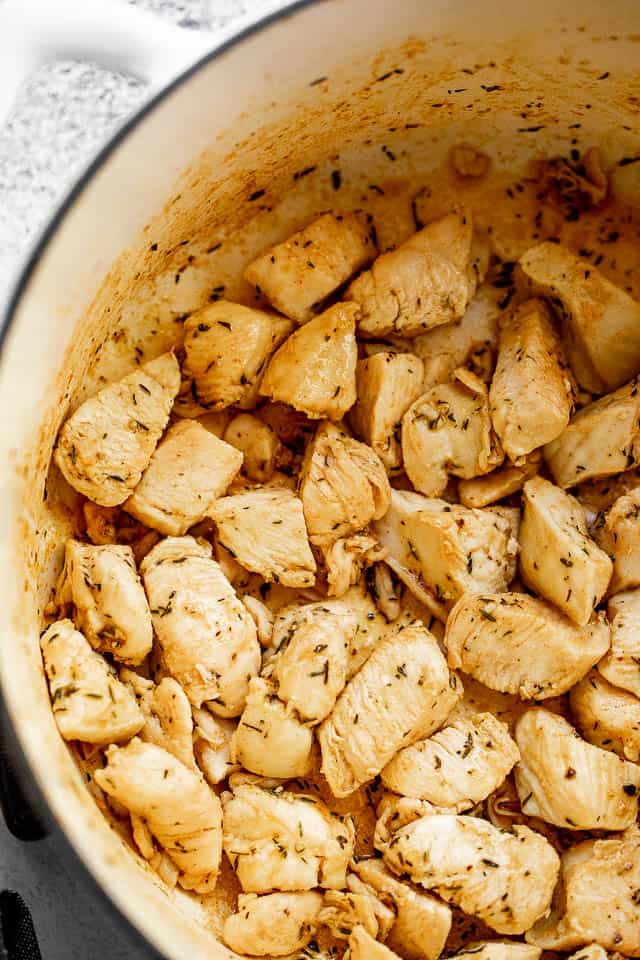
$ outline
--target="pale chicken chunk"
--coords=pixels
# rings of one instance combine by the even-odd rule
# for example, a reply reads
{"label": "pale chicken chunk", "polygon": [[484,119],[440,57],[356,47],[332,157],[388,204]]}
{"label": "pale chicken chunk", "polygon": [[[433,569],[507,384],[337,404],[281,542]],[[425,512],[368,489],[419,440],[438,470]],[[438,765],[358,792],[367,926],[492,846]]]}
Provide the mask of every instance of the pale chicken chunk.
{"label": "pale chicken chunk", "polygon": [[559,436],[568,424],[573,404],[573,387],[560,340],[553,328],[548,308],[542,300],[532,298],[518,306],[502,320],[498,358],[489,394],[492,422],[504,449],[512,461],[516,461]]}
{"label": "pale chicken chunk", "polygon": [[299,477],[299,487],[309,539],[316,545],[326,546],[363,528],[371,521],[383,517],[391,501],[389,482],[383,465],[377,454],[366,444],[352,438],[341,428],[329,422],[320,425],[312,442],[307,449]]}
{"label": "pale chicken chunk", "polygon": [[98,745],[127,740],[134,736],[144,725],[144,718],[131,691],[118,679],[114,671],[101,655],[95,652],[85,638],[67,618],[50,624],[40,639],[45,671],[48,679],[53,713],[60,733],[65,740],[77,740]]}
{"label": "pale chicken chunk", "polygon": [[[606,950],[597,944],[593,943],[585,947],[579,948],[576,953],[572,954],[569,960],[608,960],[608,954]],[[621,954],[617,953],[613,955],[616,959],[622,956]]]}
{"label": "pale chicken chunk", "polygon": [[402,452],[400,438],[400,427],[403,415],[412,403],[419,397],[423,390],[423,362],[412,353],[396,353],[385,351],[359,361],[356,368],[357,400],[349,414],[349,420],[357,436],[369,445],[379,457],[389,474],[397,473],[402,467]]}
{"label": "pale chicken chunk", "polygon": [[273,893],[260,896],[253,894],[239,894],[236,912],[228,916],[225,921],[222,935],[225,944],[237,953],[253,956],[283,956],[306,946],[315,934],[319,922],[318,917],[323,904],[322,894],[314,891],[287,893]]}
{"label": "pale chicken chunk", "polygon": [[437,960],[443,950],[451,928],[451,910],[446,904],[429,894],[417,891],[407,883],[400,882],[384,865],[380,859],[360,860],[354,867],[360,878],[393,904],[396,915],[395,923],[385,941],[406,960]]}
{"label": "pale chicken chunk", "polygon": [[107,763],[104,769],[95,771],[95,780],[102,789],[136,815],[144,819],[151,833],[180,871],[179,883],[186,889],[202,893],[212,892],[219,871],[222,849],[222,811],[220,801],[199,773],[189,769],[166,750],[135,738],[125,747],[110,746],[106,752]]}
{"label": "pale chicken chunk", "polygon": [[348,939],[355,926],[362,925],[372,937],[386,940],[395,919],[395,912],[380,900],[373,889],[363,882],[355,874],[348,874],[347,879],[347,891],[327,891],[324,896],[324,903],[319,916],[320,923],[328,927],[332,935],[338,939]]}
{"label": "pale chicken chunk", "polygon": [[576,844],[563,854],[561,880],[554,908],[548,918],[540,920],[526,935],[526,941],[543,949],[571,950],[581,945],[595,943],[608,950],[614,950],[631,957],[640,956],[640,896],[636,893],[640,887],[640,833],[636,825],[618,836],[602,840],[589,840]]}
{"label": "pale chicken chunk", "polygon": [[[489,941],[487,942],[475,942],[470,944],[464,949],[453,955],[456,960],[471,960],[471,956],[476,960],[539,960],[541,949],[525,943],[510,941]],[[598,958],[586,958],[582,960],[598,960]],[[606,957],[601,959],[606,960]]]}
{"label": "pale chicken chunk", "polygon": [[395,249],[379,256],[370,268],[353,281],[346,293],[346,299],[355,301],[361,309],[358,325],[359,333],[367,338],[392,334],[407,337],[414,337],[433,327],[461,318],[477,287],[479,273],[472,268],[473,225],[470,212],[457,211],[429,224]]}
{"label": "pale chicken chunk", "polygon": [[307,537],[302,501],[291,490],[274,488],[262,488],[222,498],[216,502],[210,514],[217,525],[219,542],[238,563],[248,570],[258,573],[267,581],[279,582],[286,586],[299,588],[314,586],[316,565]]}
{"label": "pale chicken chunk", "polygon": [[619,389],[588,404],[576,413],[564,431],[552,442],[545,446],[544,455],[556,483],[564,489],[593,478],[606,477],[631,469],[640,458],[640,392],[636,378]]}
{"label": "pale chicken chunk", "polygon": [[242,469],[249,479],[260,483],[264,483],[270,480],[275,472],[277,459],[280,448],[280,444],[274,430],[266,423],[249,413],[243,413],[232,419],[225,429],[223,437],[225,442],[236,448],[243,456]]}
{"label": "pale chicken chunk", "polygon": [[541,477],[533,477],[524,486],[524,512],[520,530],[520,573],[525,583],[555,605],[576,623],[583,626],[590,620],[594,608],[605,594],[611,577],[613,565],[609,557],[588,535],[584,510],[578,500]]}
{"label": "pale chicken chunk", "polygon": [[523,813],[570,830],[623,830],[635,821],[638,811],[637,793],[640,786],[640,767],[584,741],[567,721],[543,708],[530,708],[517,721],[515,736],[521,756],[515,771],[515,781]]}
{"label": "pale chicken chunk", "polygon": [[68,589],[75,608],[75,615],[78,626],[95,649],[112,654],[119,661],[133,665],[140,664],[151,650],[153,639],[151,617],[144,590],[136,569],[132,549],[123,545],[107,545],[95,546],[70,539],[65,546],[64,589]]}
{"label": "pale chicken chunk", "polygon": [[419,621],[394,631],[384,639],[342,693],[330,715],[319,728],[319,739],[322,755],[322,769],[335,796],[347,796],[364,783],[377,775],[400,748],[432,733],[442,725],[462,693],[462,684],[449,670],[436,640]]}
{"label": "pale chicken chunk", "polygon": [[373,938],[362,925],[358,925],[353,930],[349,938],[349,948],[344,956],[344,960],[401,960],[397,954],[384,944]]}
{"label": "pale chicken chunk", "polygon": [[65,422],[60,432],[53,458],[71,486],[92,501],[107,507],[122,504],[137,485],[167,424],[172,405],[180,385],[180,369],[173,353],[167,353],[145,364],[122,379],[108,385],[82,404]]}
{"label": "pale chicken chunk", "polygon": [[386,558],[387,554],[386,548],[381,545],[376,538],[368,534],[361,533],[338,539],[330,545],[321,549],[322,558],[326,568],[328,597],[342,597],[350,587],[358,583],[364,570]]}
{"label": "pale chicken chunk", "polygon": [[158,446],[134,493],[124,505],[127,512],[146,525],[166,535],[179,536],[204,519],[218,497],[222,496],[242,466],[242,454],[232,446],[219,439],[194,420],[182,420],[172,425]]}
{"label": "pale chicken chunk", "polygon": [[558,875],[560,862],[555,850],[543,837],[524,826],[516,826],[512,833],[501,831],[486,821],[470,816],[438,815],[423,817],[401,828],[383,850],[384,860],[395,872],[408,875],[413,881],[433,890],[444,899],[458,906],[466,913],[478,917],[498,933],[521,934],[548,911]]}
{"label": "pale chicken chunk", "polygon": [[260,677],[254,677],[249,684],[249,690],[245,707],[231,741],[231,761],[254,773],[267,777],[284,779],[304,776],[310,772],[313,741],[313,733],[309,726],[304,725],[292,709],[288,709],[276,694],[276,685]]}
{"label": "pale chicken chunk", "polygon": [[310,320],[324,301],[363,267],[370,263],[376,252],[365,217],[352,213],[335,214],[325,213],[283,242],[267,250],[247,266],[244,272],[245,279],[268,299],[276,309],[302,324]]}
{"label": "pale chicken chunk", "polygon": [[223,794],[224,822],[224,848],[245,892],[308,890],[318,886],[330,889],[343,889],[346,883],[346,871],[354,850],[355,832],[351,819],[333,814],[318,798],[248,783],[234,785],[233,794]]}
{"label": "pale chicken chunk", "polygon": [[278,350],[269,363],[260,388],[261,394],[276,402],[286,403],[313,419],[327,418],[338,422],[356,401],[356,379],[357,347],[355,335],[355,325],[358,314],[358,306],[348,303],[337,303],[294,332]]}
{"label": "pale chicken chunk", "polygon": [[507,517],[490,510],[471,509],[411,492],[392,489],[391,506],[385,517],[375,524],[376,535],[388,551],[387,564],[421,601],[432,599],[438,605],[431,609],[440,619],[446,620],[446,612],[461,594],[505,590],[514,577],[518,547],[512,524]]}
{"label": "pale chicken chunk", "polygon": [[429,737],[401,750],[382,771],[382,782],[387,789],[408,797],[427,800],[436,806],[459,812],[470,809],[498,788],[519,758],[519,751],[504,725],[489,712],[470,717],[458,719]]}
{"label": "pale chicken chunk", "polygon": [[428,496],[440,496],[446,490],[449,474],[467,479],[489,473],[504,460],[504,454],[492,427],[487,388],[477,376],[465,368],[458,368],[453,381],[434,387],[415,401],[405,414],[402,421],[402,452],[405,471],[415,489]]}
{"label": "pale chicken chunk", "polygon": [[580,385],[591,392],[600,393],[617,388],[637,372],[640,367],[640,305],[627,293],[604,276],[591,262],[581,259],[566,248],[556,243],[545,242],[529,249],[519,260],[520,267],[535,289],[559,305],[563,323],[563,336],[572,368]]}
{"label": "pale chicken chunk", "polygon": [[235,405],[243,409],[254,407],[258,398],[257,393],[268,361],[274,351],[291,332],[293,325],[290,320],[222,299],[202,308],[189,316],[184,325],[185,330],[183,375],[186,381],[186,398],[195,408],[189,415],[198,415],[198,410],[219,410]]}
{"label": "pale chicken chunk", "polygon": [[615,752],[621,757],[636,762],[640,761],[640,700],[634,694],[610,684],[598,671],[594,670],[571,690],[570,697],[571,711],[577,727],[584,738],[591,743]]}
{"label": "pale chicken chunk", "polygon": [[208,783],[214,786],[220,783],[234,773],[238,772],[240,768],[231,761],[231,739],[236,727],[236,721],[226,718],[214,717],[206,708],[192,708],[194,724],[193,735],[193,752],[198,765]]}
{"label": "pale chicken chunk", "polygon": [[171,753],[189,768],[196,769],[194,753],[194,728],[191,705],[181,686],[172,677],[164,677],[157,685],[134,671],[126,668],[120,671],[120,680],[131,689],[145,718],[145,724],[138,734],[143,741],[154,743]]}
{"label": "pale chicken chunk", "polygon": [[458,485],[458,495],[461,503],[468,507],[482,508],[521,490],[527,480],[536,475],[540,467],[542,456],[540,451],[535,451],[526,457],[522,458],[523,462],[517,466],[506,460],[504,466],[484,476],[466,480],[461,480]]}
{"label": "pale chicken chunk", "polygon": [[627,494],[619,497],[603,518],[597,517],[594,538],[613,560],[613,570],[608,591],[610,595],[640,586],[640,487],[636,487]]}
{"label": "pale chicken chunk", "polygon": [[146,556],[141,567],[149,601],[162,664],[166,671],[181,684],[194,707],[208,701],[213,712],[227,717],[241,714],[247,696],[249,679],[258,673],[261,661],[261,653],[253,620],[219,566],[211,557],[211,548],[208,543],[189,537],[165,539]]}
{"label": "pale chicken chunk", "polygon": [[599,617],[582,627],[577,626],[549,604],[521,592],[489,595],[463,596],[453,608],[446,625],[445,641],[450,667],[462,670],[492,689],[518,695],[523,699],[546,699],[566,692],[596,664],[609,648],[610,636],[609,628],[604,618]]}
{"label": "pale chicken chunk", "polygon": [[611,649],[598,664],[598,670],[609,683],[628,691],[640,699],[640,589],[619,593],[608,601],[608,615],[611,626]]}

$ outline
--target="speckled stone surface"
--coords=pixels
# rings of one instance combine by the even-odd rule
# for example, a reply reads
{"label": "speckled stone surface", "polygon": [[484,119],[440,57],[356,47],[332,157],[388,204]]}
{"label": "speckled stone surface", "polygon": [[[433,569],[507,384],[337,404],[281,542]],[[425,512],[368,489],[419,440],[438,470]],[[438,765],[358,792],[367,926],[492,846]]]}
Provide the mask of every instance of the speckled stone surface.
{"label": "speckled stone surface", "polygon": [[[94,151],[145,95],[142,84],[83,63],[59,63],[43,68],[26,83],[5,129],[0,129],[0,303],[30,243],[76,175]],[[140,960],[149,954],[133,947],[113,918],[63,866],[57,842],[50,838],[31,844],[20,843],[7,832],[0,815],[0,888],[18,889],[31,908],[44,960]],[[286,4],[281,0],[135,0],[186,29],[222,30],[243,17],[256,19]],[[106,5],[110,0],[85,0]]]}

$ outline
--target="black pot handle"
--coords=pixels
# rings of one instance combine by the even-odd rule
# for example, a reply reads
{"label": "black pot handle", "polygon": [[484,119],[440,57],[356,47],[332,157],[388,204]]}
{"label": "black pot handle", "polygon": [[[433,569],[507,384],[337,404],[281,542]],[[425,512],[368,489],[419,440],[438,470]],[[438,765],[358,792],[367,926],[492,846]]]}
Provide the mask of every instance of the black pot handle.
{"label": "black pot handle", "polygon": [[0,959],[5,960],[42,960],[33,923],[30,912],[25,902],[19,894],[10,890],[1,890],[0,895]]}
{"label": "black pot handle", "polygon": [[20,785],[18,776],[11,759],[8,747],[9,741],[7,734],[3,705],[0,700],[0,806],[8,829],[17,839],[28,842],[40,840],[45,836],[47,832],[34,813],[26,799]]}

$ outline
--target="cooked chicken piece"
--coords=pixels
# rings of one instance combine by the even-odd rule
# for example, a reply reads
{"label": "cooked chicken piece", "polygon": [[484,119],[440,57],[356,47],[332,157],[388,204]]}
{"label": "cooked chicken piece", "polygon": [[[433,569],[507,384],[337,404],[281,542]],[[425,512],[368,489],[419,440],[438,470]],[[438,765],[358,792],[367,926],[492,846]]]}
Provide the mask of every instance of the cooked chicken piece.
{"label": "cooked chicken piece", "polygon": [[355,301],[361,308],[357,331],[364,337],[376,337],[394,334],[405,337],[414,337],[433,327],[458,319],[462,316],[477,287],[479,275],[471,266],[473,233],[472,219],[468,211],[457,211],[427,225],[394,250],[378,256],[371,267],[352,282],[345,295],[345,299]]}
{"label": "cooked chicken piece", "polygon": [[591,743],[615,752],[621,757],[636,762],[640,761],[640,700],[629,691],[618,688],[607,681],[597,670],[593,670],[571,690],[570,697],[571,710],[578,729],[584,738]]}
{"label": "cooked chicken piece", "polygon": [[334,795],[340,797],[349,795],[359,786],[377,775],[400,748],[430,734],[443,724],[462,692],[462,686],[454,674],[450,673],[436,640],[421,623],[417,621],[388,635],[375,650],[338,699],[333,711],[320,727],[318,737],[322,753],[322,770]]}
{"label": "cooked chicken piece", "polygon": [[563,854],[561,881],[551,914],[526,933],[526,941],[543,949],[571,950],[581,945],[595,943],[608,950],[615,950],[627,956],[640,956],[640,898],[636,893],[640,886],[640,833],[635,826],[618,836],[602,840],[589,840],[576,844]]}
{"label": "cooked chicken piece", "polygon": [[488,473],[503,461],[504,454],[490,422],[488,393],[485,384],[466,368],[458,368],[454,382],[438,385],[420,397],[406,412],[402,421],[402,451],[405,470],[415,489],[428,496],[440,496],[446,489],[449,474],[467,479]]}
{"label": "cooked chicken piece", "polygon": [[356,380],[357,346],[355,336],[355,324],[359,309],[354,304],[338,303],[310,321],[291,335],[270,360],[259,391],[272,400],[287,403],[313,420],[327,418],[338,422],[356,401]]}
{"label": "cooked chicken piece", "polygon": [[558,304],[563,323],[563,337],[572,368],[580,385],[591,392],[602,393],[615,389],[637,373],[640,366],[640,305],[603,275],[591,262],[582,260],[566,248],[556,243],[544,242],[530,249],[520,258],[519,265],[534,289]]}
{"label": "cooked chicken piece", "polygon": [[273,613],[263,601],[249,594],[242,595],[242,601],[252,617],[256,626],[259,641],[263,648],[270,647],[273,629],[274,617]]}
{"label": "cooked chicken piece", "polygon": [[389,552],[386,562],[397,575],[422,602],[430,597],[439,605],[432,611],[441,619],[446,620],[446,611],[462,594],[505,590],[515,575],[517,544],[512,532],[512,525],[507,518],[490,510],[474,510],[411,492],[391,489],[391,507],[385,517],[375,524],[376,535]]}
{"label": "cooked chicken piece", "polygon": [[157,685],[134,671],[124,667],[120,672],[120,679],[132,691],[145,718],[145,724],[138,734],[143,741],[154,743],[176,756],[186,766],[197,770],[194,755],[192,707],[181,686],[172,677],[165,677]]}
{"label": "cooked chicken piece", "polygon": [[304,725],[292,709],[288,709],[276,694],[276,686],[260,677],[254,677],[250,682],[246,705],[231,741],[231,760],[250,771],[263,776],[284,779],[306,775],[310,772],[313,733],[309,726]]}
{"label": "cooked chicken piece", "polygon": [[608,615],[611,626],[611,649],[598,664],[598,670],[610,684],[628,691],[640,698],[640,589],[627,592],[619,593],[608,601]]}
{"label": "cooked chicken piece", "polygon": [[166,535],[182,536],[190,527],[204,519],[218,497],[223,495],[242,465],[242,454],[232,446],[217,438],[194,420],[181,420],[172,425],[157,448],[133,495],[126,502],[125,509],[144,524]]}
{"label": "cooked chicken piece", "polygon": [[120,545],[93,546],[70,538],[65,544],[64,590],[68,590],[75,609],[76,622],[94,649],[112,654],[119,661],[134,665],[141,663],[152,649],[153,637],[150,611],[142,585],[136,570],[131,547]]}
{"label": "cooked chicken piece", "polygon": [[109,384],[81,405],[65,422],[60,432],[54,455],[55,462],[71,486],[89,499],[103,506],[115,506],[124,502],[139,482],[167,423],[172,405],[180,385],[180,372],[174,353],[167,353],[145,364],[119,381]]}
{"label": "cooked chicken piece", "polygon": [[390,499],[389,483],[382,461],[369,446],[348,436],[344,430],[328,421],[319,426],[312,444],[307,449],[299,477],[299,487],[309,538],[316,545],[327,546],[339,539],[362,529],[372,520],[381,518],[387,511]]}
{"label": "cooked chicken piece", "polygon": [[365,217],[351,213],[339,214],[325,213],[303,229],[293,234],[285,241],[267,250],[245,268],[244,275],[246,280],[265,296],[277,310],[303,324],[311,319],[325,300],[375,257],[376,252]]}
{"label": "cooked chicken piece", "polygon": [[232,720],[213,716],[207,709],[193,707],[193,717],[195,725],[193,733],[193,750],[196,761],[207,782],[214,786],[220,783],[232,774],[240,770],[239,766],[231,762],[231,739],[237,724]]}
{"label": "cooked chicken piece", "polygon": [[353,866],[361,879],[391,901],[396,913],[396,920],[385,942],[407,960],[437,960],[444,948],[451,926],[451,911],[449,907],[431,895],[417,891],[407,884],[399,881],[389,872],[380,859],[374,858],[367,860],[361,860]]}
{"label": "cooked chicken piece", "polygon": [[542,457],[540,451],[535,451],[526,457],[521,465],[516,466],[507,460],[503,467],[493,471],[485,476],[460,481],[458,485],[458,495],[461,503],[468,507],[482,508],[521,490],[525,482],[538,473]]}
{"label": "cooked chicken piece", "polygon": [[96,744],[104,744],[127,740],[134,736],[144,725],[144,718],[131,692],[118,679],[115,673],[102,656],[94,651],[81,632],[75,629],[71,620],[65,619],[52,623],[43,634],[40,641],[46,675],[48,679],[53,712],[59,731],[64,739]]}
{"label": "cooked chicken piece", "polygon": [[290,893],[273,893],[260,896],[253,894],[239,894],[237,912],[228,916],[224,924],[223,937],[224,943],[239,954],[254,956],[282,956],[306,946],[315,934],[318,924],[318,918],[324,899],[319,892],[310,891]]}
{"label": "cooked chicken piece", "polygon": [[640,392],[636,378],[614,392],[598,399],[579,410],[559,437],[544,447],[544,455],[556,483],[564,489],[593,478],[607,477],[630,469],[640,458]]}
{"label": "cooked chicken piece", "polygon": [[569,830],[623,830],[635,821],[638,811],[637,793],[640,786],[640,767],[620,759],[612,753],[586,743],[566,720],[542,708],[531,708],[517,722],[515,736],[522,757],[515,771],[515,781],[523,812],[528,816],[538,817],[548,822]]}
{"label": "cooked chicken piece", "polygon": [[560,435],[569,422],[573,404],[573,387],[571,375],[568,371],[561,343],[552,325],[550,313],[544,301],[532,298],[509,312],[501,322],[500,343],[497,363],[490,390],[491,417],[496,431],[508,456],[515,462]]}
{"label": "cooked chicken piece", "polygon": [[348,939],[356,925],[362,925],[372,937],[386,940],[389,932],[396,919],[394,911],[377,897],[375,891],[353,874],[348,874],[347,879],[348,891],[327,891],[324,896],[324,904],[319,915],[319,922],[328,927],[332,935],[338,939]]}
{"label": "cooked chicken piece", "polygon": [[399,956],[388,947],[373,938],[362,925],[357,925],[353,930],[349,938],[349,948],[345,954],[343,960],[400,960]]}
{"label": "cooked chicken piece", "polygon": [[635,488],[625,495],[618,498],[602,520],[602,524],[596,523],[597,528],[594,532],[594,538],[613,560],[613,571],[608,591],[610,595],[640,586],[640,486]]}
{"label": "cooked chicken piece", "polygon": [[384,860],[395,872],[408,875],[414,881],[461,908],[464,912],[480,918],[498,933],[521,934],[548,911],[559,870],[559,859],[554,849],[543,837],[523,826],[516,826],[512,833],[503,832],[484,820],[468,816],[440,815],[423,817],[397,831],[383,851]]}
{"label": "cooked chicken piece", "polygon": [[349,414],[349,419],[356,435],[372,447],[390,475],[397,472],[402,468],[402,452],[399,434],[402,417],[411,404],[419,397],[423,389],[423,362],[412,353],[394,353],[385,351],[359,361],[356,368],[357,400]]}
{"label": "cooked chicken piece", "polygon": [[234,794],[223,794],[224,822],[224,848],[245,892],[262,892],[274,890],[308,890],[318,886],[330,889],[343,889],[346,883],[346,871],[354,850],[355,832],[350,817],[343,818],[331,812],[318,798],[284,791],[280,788],[264,787],[246,783],[234,785]]}
{"label": "cooked chicken piece", "polygon": [[262,488],[219,499],[210,513],[217,526],[219,542],[244,568],[260,574],[267,581],[280,582],[286,586],[302,588],[314,585],[316,566],[307,537],[302,501],[291,490],[274,488]]}
{"label": "cooked chicken piece", "polygon": [[160,658],[164,669],[180,683],[193,706],[199,707],[205,701],[209,701],[211,710],[222,716],[238,716],[243,710],[250,680],[260,669],[261,653],[253,620],[217,564],[211,557],[211,548],[208,543],[188,537],[165,539],[146,556],[141,568],[150,604],[154,627],[160,650]]}
{"label": "cooked chicken piece", "polygon": [[350,587],[358,583],[364,570],[386,558],[387,550],[373,537],[368,534],[356,534],[348,537],[339,539],[327,547],[321,549],[327,575],[327,597],[342,597]]}
{"label": "cooked chicken piece", "polygon": [[457,960],[469,960],[473,956],[474,960],[539,960],[541,950],[528,944],[511,941],[490,941],[472,943],[452,956]]}
{"label": "cooked chicken piece", "polygon": [[[585,947],[580,948],[567,959],[569,960],[608,960],[608,956],[607,951],[597,944],[593,943]],[[617,953],[613,955],[616,958],[621,958],[621,954]]]}
{"label": "cooked chicken piece", "polygon": [[547,603],[522,593],[500,594],[462,597],[451,611],[446,627],[445,641],[450,667],[461,669],[490,688],[519,696],[524,699],[546,699],[564,693],[583,677],[609,648],[610,630],[603,617],[597,617],[583,627],[577,626]]}
{"label": "cooked chicken piece", "polygon": [[274,351],[291,332],[293,324],[285,318],[220,299],[191,314],[184,324],[185,333],[183,374],[187,381],[188,391],[186,397],[196,408],[188,415],[198,415],[198,411],[220,410],[233,405],[246,409],[256,406],[257,393],[267,362]]}
{"label": "cooked chicken piece", "polygon": [[519,751],[504,725],[488,712],[466,719],[458,719],[431,736],[401,750],[382,771],[382,782],[388,789],[405,796],[427,800],[437,806],[460,812],[470,809],[483,800],[499,786],[519,759]]}
{"label": "cooked chicken piece", "polygon": [[133,813],[144,819],[151,833],[181,871],[179,882],[184,888],[199,893],[213,892],[222,854],[222,811],[219,799],[199,774],[187,768],[169,752],[153,744],[135,738],[125,747],[110,746],[106,752],[107,763],[104,769],[96,771],[94,776],[99,786]]}
{"label": "cooked chicken piece", "polygon": [[376,808],[377,821],[375,827],[373,840],[375,849],[382,850],[392,840],[395,833],[401,828],[420,819],[421,817],[454,812],[443,808],[437,810],[429,801],[403,797],[390,792],[384,792]]}
{"label": "cooked chicken piece", "polygon": [[280,445],[277,436],[270,426],[251,414],[245,413],[237,416],[229,423],[224,432],[224,441],[240,451],[244,458],[242,466],[244,472],[249,479],[261,483],[265,483],[271,479],[274,473]]}
{"label": "cooked chicken piece", "polygon": [[607,477],[597,480],[590,480],[580,484],[574,489],[574,494],[581,503],[587,512],[591,511],[595,513],[607,511],[619,497],[629,493],[640,485],[640,470],[636,468],[614,476]]}
{"label": "cooked chicken piece", "polygon": [[588,535],[584,511],[579,501],[541,477],[535,477],[527,481],[523,489],[524,510],[520,533],[520,573],[526,584],[555,605],[576,623],[583,626],[589,622],[593,611],[607,590],[613,567],[611,560]]}

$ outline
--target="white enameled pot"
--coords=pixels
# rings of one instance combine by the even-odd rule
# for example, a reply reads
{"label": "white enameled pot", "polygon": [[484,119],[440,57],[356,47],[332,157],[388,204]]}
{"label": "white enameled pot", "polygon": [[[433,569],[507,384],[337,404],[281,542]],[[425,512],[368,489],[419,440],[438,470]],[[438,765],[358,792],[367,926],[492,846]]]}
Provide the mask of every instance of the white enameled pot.
{"label": "white enameled pot", "polygon": [[[606,161],[640,153],[640,18],[637,0],[588,0],[567,4],[544,0],[324,0],[297,3],[211,48],[212,38],[172,30],[128,7],[115,9],[107,0],[9,0],[0,6],[0,50],[7,98],[25,67],[56,55],[88,55],[153,81],[150,100],[103,149],[55,213],[19,277],[2,323],[0,369],[0,692],[30,797],[65,836],[74,856],[155,956],[195,960],[231,955],[201,924],[211,921],[194,900],[165,890],[122,844],[86,790],[52,719],[37,639],[59,559],[59,543],[72,524],[73,505],[61,502],[54,475],[47,481],[52,444],[64,415],[103,377],[124,372],[139,349],[147,359],[171,345],[180,316],[205,300],[221,277],[231,285],[252,243],[257,249],[259,229],[246,248],[225,247],[224,239],[240,226],[251,239],[252,223],[268,222],[268,208],[300,185],[299,172],[342,160],[354,176],[380,162],[380,146],[392,143],[398,177],[437,165],[453,142],[466,140],[488,148],[497,164],[512,167],[534,152],[565,153],[574,138],[582,148],[597,142]],[[640,163],[617,168],[616,191],[638,194]],[[278,204],[279,223],[264,228],[279,233],[304,201],[292,195],[291,203]],[[315,205],[332,202],[329,181],[325,193],[316,189]]]}

